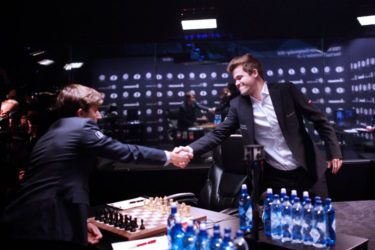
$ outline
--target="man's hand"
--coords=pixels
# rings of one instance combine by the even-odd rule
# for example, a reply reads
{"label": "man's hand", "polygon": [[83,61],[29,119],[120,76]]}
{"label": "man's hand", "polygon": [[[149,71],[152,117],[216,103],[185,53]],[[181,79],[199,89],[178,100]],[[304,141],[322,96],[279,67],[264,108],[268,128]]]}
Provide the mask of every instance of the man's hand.
{"label": "man's hand", "polygon": [[335,174],[339,171],[342,165],[342,160],[337,158],[336,158],[334,159],[333,159],[327,162],[328,164],[328,168],[331,168],[332,166],[332,173]]}
{"label": "man's hand", "polygon": [[181,168],[185,168],[186,166],[190,161],[193,157],[193,154],[188,150],[183,150],[184,147],[177,147],[171,152],[170,153],[170,162],[174,165]]}
{"label": "man's hand", "polygon": [[213,114],[215,114],[215,110],[217,109],[214,108],[210,108],[208,111]]}
{"label": "man's hand", "polygon": [[95,225],[89,222],[87,224],[88,242],[90,244],[94,244],[98,243],[101,238],[103,237],[98,227]]}

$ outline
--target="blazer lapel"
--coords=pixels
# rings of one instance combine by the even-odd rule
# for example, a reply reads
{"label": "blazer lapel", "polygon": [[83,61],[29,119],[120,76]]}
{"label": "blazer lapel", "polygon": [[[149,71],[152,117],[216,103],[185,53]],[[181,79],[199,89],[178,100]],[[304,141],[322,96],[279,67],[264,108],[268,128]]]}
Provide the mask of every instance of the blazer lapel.
{"label": "blazer lapel", "polygon": [[277,117],[280,128],[284,136],[285,136],[285,132],[286,130],[283,117],[284,117],[283,104],[284,103],[282,99],[283,98],[278,88],[273,84],[268,84],[268,86],[269,92],[275,112],[275,113]]}
{"label": "blazer lapel", "polygon": [[240,127],[242,126],[246,126],[246,129],[241,129],[243,136],[244,143],[245,145],[249,144],[253,144],[255,143],[254,132],[254,126],[253,109],[251,100],[249,96],[241,96],[240,113],[241,111],[240,117],[243,119],[240,119]]}

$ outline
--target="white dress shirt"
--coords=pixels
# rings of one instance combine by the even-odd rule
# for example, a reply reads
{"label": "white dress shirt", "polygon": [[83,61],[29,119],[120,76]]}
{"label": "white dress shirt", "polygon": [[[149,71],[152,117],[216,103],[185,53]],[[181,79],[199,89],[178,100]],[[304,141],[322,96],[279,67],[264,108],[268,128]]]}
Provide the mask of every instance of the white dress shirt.
{"label": "white dress shirt", "polygon": [[297,160],[293,157],[292,153],[287,145],[279,125],[272,102],[269,92],[268,87],[266,83],[264,83],[264,86],[261,92],[261,101],[260,101],[253,97],[250,97],[252,101],[254,121],[255,131],[255,138],[258,144],[263,146],[266,153],[266,162],[275,168],[282,170],[293,170],[297,168],[301,164],[298,164]]}

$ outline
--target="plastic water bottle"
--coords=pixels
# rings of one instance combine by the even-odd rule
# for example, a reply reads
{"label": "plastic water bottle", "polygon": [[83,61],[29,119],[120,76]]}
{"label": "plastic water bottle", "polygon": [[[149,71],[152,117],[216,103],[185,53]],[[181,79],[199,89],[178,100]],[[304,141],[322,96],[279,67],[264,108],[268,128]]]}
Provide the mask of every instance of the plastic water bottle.
{"label": "plastic water bottle", "polygon": [[314,199],[314,207],[315,207],[318,200],[320,201],[320,204],[322,204],[321,197],[319,196],[315,196]]}
{"label": "plastic water bottle", "polygon": [[195,246],[196,249],[199,250],[209,250],[210,245],[210,241],[207,232],[206,222],[201,220],[199,228],[199,233],[196,239]]}
{"label": "plastic water bottle", "polygon": [[221,246],[222,242],[222,240],[220,230],[220,226],[219,224],[215,224],[213,228],[213,235],[211,239],[210,240],[210,249],[213,250],[219,250]]}
{"label": "plastic water bottle", "polygon": [[291,221],[292,206],[289,200],[289,198],[288,196],[284,196],[284,200],[281,206],[281,220],[282,238],[282,242],[290,241],[291,239],[291,231],[292,225],[291,226],[292,219]]}
{"label": "plastic water bottle", "polygon": [[336,229],[335,214],[335,210],[331,203],[331,199],[330,198],[326,198],[325,200],[325,204],[324,209],[326,217],[326,244],[329,245],[334,245],[336,242]]}
{"label": "plastic water bottle", "polygon": [[318,248],[322,248],[325,247],[326,231],[326,226],[325,215],[321,200],[320,199],[316,199],[315,204],[313,216],[313,226],[311,232],[311,233],[313,240],[313,246]]}
{"label": "plastic water bottle", "polygon": [[221,122],[221,115],[219,114],[215,114],[214,119],[214,123],[216,124],[220,124]]}
{"label": "plastic water bottle", "polygon": [[175,223],[175,216],[177,212],[177,208],[175,203],[172,203],[171,206],[171,212],[169,216],[168,215],[167,224],[167,236],[169,244],[170,244],[172,240],[171,237],[171,230],[173,227]]}
{"label": "plastic water bottle", "polygon": [[309,198],[309,194],[308,191],[303,191],[302,204],[302,206],[304,206],[307,198]]}
{"label": "plastic water bottle", "polygon": [[183,240],[185,232],[184,229],[181,224],[181,218],[179,214],[177,214],[176,213],[174,222],[175,221],[174,225],[171,230],[171,249],[177,250],[181,249],[185,249],[183,247]]}
{"label": "plastic water bottle", "polygon": [[231,235],[231,229],[230,227],[226,227],[224,230],[224,238],[220,248],[222,250],[234,250],[236,249],[232,240]]}
{"label": "plastic water bottle", "polygon": [[249,247],[245,239],[244,240],[244,235],[243,231],[239,230],[237,231],[236,232],[236,238],[233,242],[236,250],[249,250]]}
{"label": "plastic water bottle", "polygon": [[241,194],[239,200],[239,213],[240,225],[240,229],[244,231],[249,231],[252,227],[252,220],[253,216],[252,215],[252,211],[251,198],[247,191],[247,187],[246,184],[242,184]]}
{"label": "plastic water bottle", "polygon": [[311,199],[306,197],[305,204],[303,207],[303,222],[302,226],[303,238],[303,243],[306,245],[311,245],[313,244],[313,240],[311,234],[313,219],[313,212],[314,208],[311,202]]}
{"label": "plastic water bottle", "polygon": [[271,235],[272,239],[281,239],[282,235],[281,228],[281,205],[280,201],[279,196],[278,194],[274,194],[273,199],[273,201],[271,205]]}
{"label": "plastic water bottle", "polygon": [[193,220],[189,220],[187,224],[187,229],[185,234],[183,238],[183,249],[190,250],[195,250],[195,242],[197,237],[194,230],[194,222]]}
{"label": "plastic water bottle", "polygon": [[268,188],[267,191],[267,196],[264,202],[263,211],[264,230],[265,235],[271,236],[271,206],[273,199],[272,188]]}
{"label": "plastic water bottle", "polygon": [[292,208],[292,243],[302,243],[303,241],[302,229],[303,215],[303,210],[299,197],[296,197],[295,200],[294,204]]}
{"label": "plastic water bottle", "polygon": [[290,202],[292,206],[294,203],[295,196],[296,198],[297,196],[297,191],[295,190],[291,190],[291,193]]}
{"label": "plastic water bottle", "polygon": [[286,188],[281,188],[280,193],[280,202],[283,203],[284,197],[287,195]]}

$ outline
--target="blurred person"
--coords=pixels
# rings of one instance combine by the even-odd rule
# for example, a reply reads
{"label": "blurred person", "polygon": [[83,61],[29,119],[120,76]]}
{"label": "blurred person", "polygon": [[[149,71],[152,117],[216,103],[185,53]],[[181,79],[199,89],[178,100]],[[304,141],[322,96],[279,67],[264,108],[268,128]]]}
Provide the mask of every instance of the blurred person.
{"label": "blurred person", "polygon": [[215,113],[220,114],[221,116],[221,121],[225,121],[224,120],[228,113],[229,112],[230,102],[233,98],[239,95],[239,92],[234,83],[228,83],[227,86],[222,89],[222,92],[220,96],[220,101],[218,107],[215,108]]}
{"label": "blurred person", "polygon": [[178,128],[183,130],[193,126],[197,126],[199,124],[195,121],[197,120],[196,115],[197,111],[199,110],[203,110],[211,112],[209,113],[214,113],[216,109],[208,107],[201,104],[196,101],[195,93],[191,91],[185,93],[185,98],[184,103],[180,105],[179,109],[178,118]]}
{"label": "blurred person", "polygon": [[164,165],[171,163],[179,167],[185,167],[191,157],[190,155],[177,155],[176,153],[142,146],[121,143],[103,134],[97,125],[97,121],[102,118],[98,110],[103,101],[103,95],[91,88],[78,84],[73,84],[64,88],[56,98],[56,109],[61,118],[52,124],[47,132],[38,140],[33,149],[28,166],[21,181],[18,189],[13,198],[5,208],[0,221],[1,234],[14,249],[34,248],[39,249],[84,249],[88,243],[93,244],[97,243],[102,237],[100,230],[94,225],[87,222],[89,205],[88,182],[97,157],[103,157],[124,162],[131,161]]}
{"label": "blurred person", "polygon": [[[276,192],[284,187],[289,191],[295,188],[300,195],[303,190],[308,190],[312,196],[318,195],[323,198],[328,196],[326,179],[325,175],[327,168],[331,168],[333,175],[337,173],[342,165],[342,155],[335,132],[324,113],[293,84],[289,82],[283,83],[268,83],[264,81],[263,67],[259,60],[249,53],[245,55],[233,58],[227,67],[227,71],[232,74],[241,95],[233,99],[230,103],[230,109],[226,118],[217,128],[185,147],[175,148],[175,152],[189,152],[196,156],[211,150],[217,146],[237,129],[241,131],[244,145],[257,144],[263,146],[266,153],[264,171],[261,189],[263,191],[270,187]],[[303,118],[312,122],[315,129],[325,144],[327,161],[313,141],[306,130]]]}

